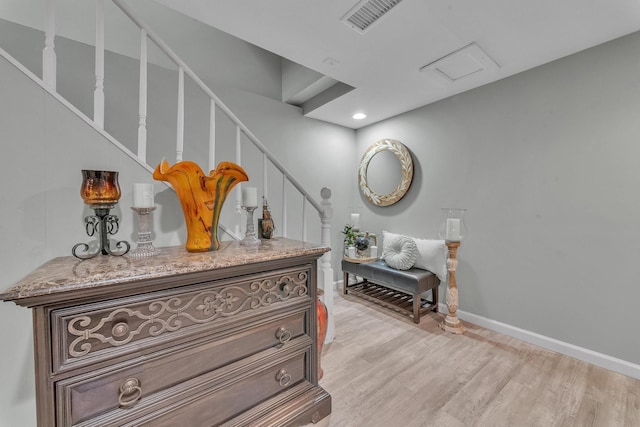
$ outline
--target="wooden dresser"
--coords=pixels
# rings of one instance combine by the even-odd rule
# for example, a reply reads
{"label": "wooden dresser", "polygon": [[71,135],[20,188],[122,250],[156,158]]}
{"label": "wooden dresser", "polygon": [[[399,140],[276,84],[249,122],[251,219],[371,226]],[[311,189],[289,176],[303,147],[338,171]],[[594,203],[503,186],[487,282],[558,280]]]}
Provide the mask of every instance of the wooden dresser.
{"label": "wooden dresser", "polygon": [[4,300],[33,309],[38,426],[177,426],[302,425],[319,421],[331,412],[331,396],[318,385],[316,294],[317,260],[329,248],[286,239],[265,240],[259,249],[248,249],[235,242],[224,242],[219,252],[189,253],[182,247],[161,248],[161,255],[145,259],[107,256],[81,261],[73,257],[56,258],[45,264],[0,296]]}

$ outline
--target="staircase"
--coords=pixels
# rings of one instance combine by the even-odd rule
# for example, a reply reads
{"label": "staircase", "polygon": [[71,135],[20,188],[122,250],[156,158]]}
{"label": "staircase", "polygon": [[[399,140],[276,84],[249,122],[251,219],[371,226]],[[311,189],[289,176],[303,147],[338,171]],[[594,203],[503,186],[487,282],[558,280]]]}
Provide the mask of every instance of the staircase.
{"label": "staircase", "polygon": [[[156,165],[148,162],[152,150],[156,158],[161,152],[163,157],[182,162],[185,149],[194,156],[206,150],[206,160],[190,156],[186,159],[195,161],[208,170],[214,169],[217,163],[216,152],[235,152],[235,158],[223,158],[243,166],[251,178],[251,186],[257,186],[267,200],[278,200],[281,217],[277,224],[276,236],[289,237],[288,223],[295,223],[302,227],[296,235],[307,241],[307,210],[316,211],[319,219],[319,236],[323,245],[330,246],[332,209],[330,201],[331,191],[327,188],[322,189],[320,202],[310,195],[277,158],[262,144],[258,138],[154,31],[123,0],[95,0],[95,83],[93,91],[93,117],[89,117],[56,91],[58,63],[56,49],[55,0],[45,0],[46,15],[42,56],[42,79],[38,77],[1,48],[0,55],[28,76],[87,123],[151,174]],[[105,129],[105,103],[114,101],[105,97],[105,1],[111,1],[139,30],[138,108],[136,118],[126,123],[137,123],[136,129],[127,129],[129,135],[137,135],[137,141],[120,141]],[[158,89],[149,80],[149,63],[150,45],[162,52],[177,70],[175,145],[170,152],[165,146],[155,147],[148,135],[154,131],[147,123],[148,116],[149,92]],[[185,144],[185,123],[190,121],[184,105],[194,97],[208,100],[208,140],[198,142],[196,148]],[[333,270],[331,266],[331,255],[329,251],[320,259],[318,283],[320,288],[327,290],[324,294],[324,301],[329,313],[329,321],[326,342],[333,341]],[[235,200],[230,196],[227,204],[231,213],[222,217],[221,231],[230,238],[236,239],[240,238],[242,226],[241,203],[241,184],[235,190]],[[216,137],[216,126],[234,127],[235,139],[230,147],[221,147]],[[260,159],[243,162],[243,153],[248,150],[247,145],[258,151]],[[301,204],[294,207],[289,201],[292,191]],[[279,176],[280,184],[271,182],[274,175]],[[126,126],[123,122],[118,128]],[[194,90],[199,94],[193,95]]]}

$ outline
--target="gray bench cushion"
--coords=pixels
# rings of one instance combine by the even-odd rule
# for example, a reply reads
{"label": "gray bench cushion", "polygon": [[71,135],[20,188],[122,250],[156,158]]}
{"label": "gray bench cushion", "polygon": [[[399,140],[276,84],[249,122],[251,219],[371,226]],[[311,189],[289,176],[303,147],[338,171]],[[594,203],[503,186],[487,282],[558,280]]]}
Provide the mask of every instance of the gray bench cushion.
{"label": "gray bench cushion", "polygon": [[382,260],[369,263],[353,263],[343,260],[342,263],[342,271],[352,274],[363,277],[372,282],[384,285],[399,291],[405,292],[411,294],[420,294],[432,288],[434,283],[439,285],[439,281],[427,280],[435,274],[427,270],[417,268],[413,268],[406,270],[397,270],[390,267]]}

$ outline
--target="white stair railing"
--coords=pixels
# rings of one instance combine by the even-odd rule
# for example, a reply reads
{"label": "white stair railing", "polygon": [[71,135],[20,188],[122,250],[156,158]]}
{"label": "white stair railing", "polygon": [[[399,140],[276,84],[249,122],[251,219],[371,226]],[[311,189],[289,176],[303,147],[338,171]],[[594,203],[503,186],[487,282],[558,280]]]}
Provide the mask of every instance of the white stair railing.
{"label": "white stair railing", "polygon": [[[147,153],[147,64],[148,56],[147,41],[151,40],[178,68],[176,161],[181,161],[184,149],[185,97],[185,74],[210,98],[210,114],[208,150],[208,165],[210,170],[215,168],[215,150],[216,108],[220,109],[236,126],[236,163],[242,165],[241,156],[243,134],[262,154],[263,180],[262,184],[264,197],[267,198],[267,171],[269,162],[282,174],[282,220],[281,233],[283,237],[288,237],[288,206],[287,189],[290,184],[302,197],[302,241],[307,239],[307,229],[306,208],[309,203],[318,213],[321,224],[321,244],[330,247],[332,210],[330,201],[331,191],[324,187],[321,192],[322,202],[318,203],[293,176],[267,149],[260,141],[186,64],[182,61],[156,33],[144,23],[128,5],[121,0],[111,0],[140,30],[140,54],[137,158],[146,165]],[[93,121],[99,129],[104,129],[105,96],[104,91],[104,0],[96,0],[96,26],[94,116]],[[56,85],[55,20],[54,0],[45,0],[46,10],[45,35],[45,46],[43,50],[43,80],[46,86],[55,93]],[[333,270],[331,266],[331,256],[328,252],[320,258],[318,284],[324,291],[324,300],[329,316],[326,342],[332,341],[334,334],[333,311]],[[239,219],[241,210],[241,185],[236,190],[235,208]],[[235,235],[240,235],[240,223],[236,220]]]}
{"label": "white stair railing", "polygon": [[96,21],[95,56],[95,78],[94,103],[94,121],[100,128],[104,129],[105,100],[104,93],[104,0],[96,0]]}
{"label": "white stair railing", "polygon": [[146,154],[147,136],[147,126],[146,122],[147,116],[147,58],[148,54],[147,49],[147,37],[146,32],[143,28],[141,31],[140,50],[139,88],[139,107],[138,111],[139,115],[137,141],[137,154],[139,159],[147,164]]}
{"label": "white stair railing", "polygon": [[45,7],[46,20],[45,25],[45,46],[43,50],[43,69],[42,78],[46,85],[54,91],[56,90],[56,83],[57,79],[56,72],[56,66],[57,60],[55,50],[55,19],[54,0],[45,0]]}

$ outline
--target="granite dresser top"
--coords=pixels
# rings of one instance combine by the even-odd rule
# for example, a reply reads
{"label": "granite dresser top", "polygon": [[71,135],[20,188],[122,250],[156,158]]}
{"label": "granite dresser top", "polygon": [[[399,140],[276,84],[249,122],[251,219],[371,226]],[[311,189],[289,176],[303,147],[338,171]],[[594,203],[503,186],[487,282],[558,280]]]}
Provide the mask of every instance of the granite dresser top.
{"label": "granite dresser top", "polygon": [[238,241],[223,241],[218,251],[194,253],[187,252],[184,246],[161,247],[158,255],[145,258],[137,258],[126,255],[121,257],[100,255],[88,260],[80,260],[72,256],[54,258],[44,264],[0,295],[0,299],[7,301],[14,301],[46,295],[140,280],[159,278],[181,274],[192,273],[288,258],[296,256],[314,255],[318,257],[331,249],[325,246],[283,238],[276,238],[262,241],[258,248],[248,248],[240,245]]}

